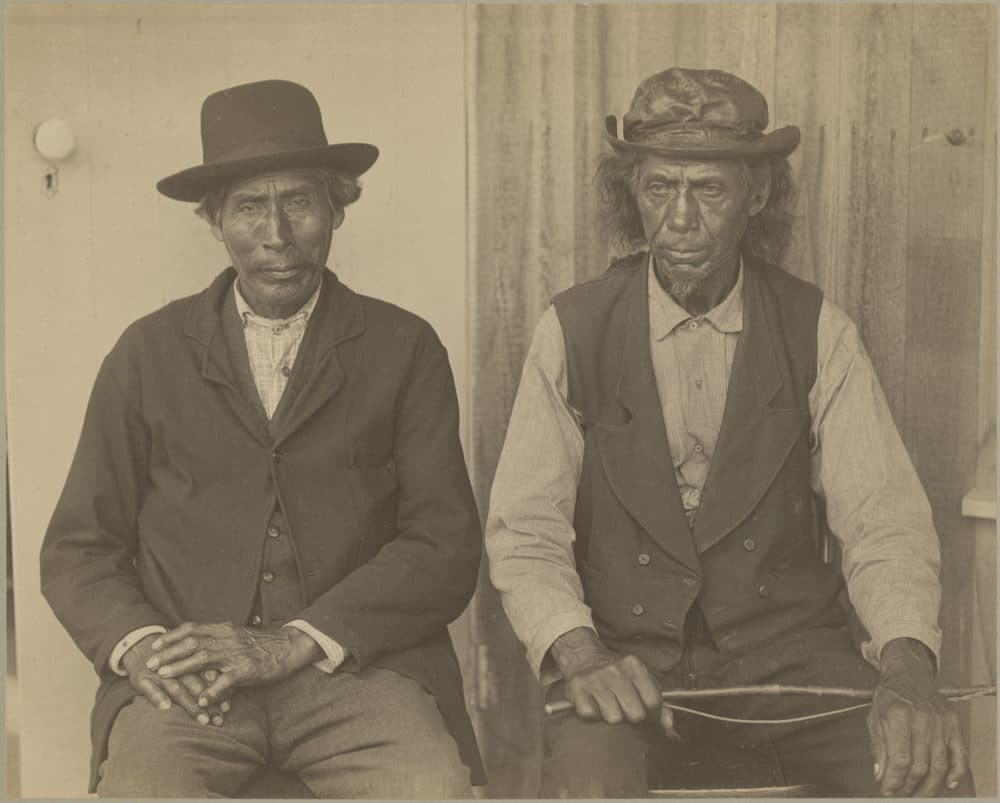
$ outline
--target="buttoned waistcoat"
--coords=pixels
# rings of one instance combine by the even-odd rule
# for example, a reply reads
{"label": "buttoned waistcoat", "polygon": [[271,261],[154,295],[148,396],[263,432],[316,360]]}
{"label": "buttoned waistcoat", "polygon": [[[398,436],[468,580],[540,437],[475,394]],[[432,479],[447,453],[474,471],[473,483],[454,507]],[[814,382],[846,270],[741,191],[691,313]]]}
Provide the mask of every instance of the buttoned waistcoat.
{"label": "buttoned waistcoat", "polygon": [[457,399],[446,352],[428,323],[391,304],[354,293],[328,271],[279,409],[269,425],[254,394],[245,352],[227,346],[222,311],[236,275],[228,268],[204,292],[172,303],[128,327],[100,368],[68,478],[44,540],[41,556],[42,590],[54,611],[101,677],[92,720],[92,789],[115,715],[134,695],[127,681],[110,672],[107,661],[117,641],[134,628],[155,623],[169,628],[186,621],[249,623],[264,570],[268,528],[277,509],[288,535],[299,603],[294,614],[340,641],[351,657],[343,672],[375,664],[415,678],[434,694],[475,780],[482,781],[482,767],[465,705],[459,668],[446,626],[462,612],[476,586],[481,548],[481,530],[459,440]]}
{"label": "buttoned waistcoat", "polygon": [[616,263],[601,277],[560,294],[553,300],[565,341],[569,403],[580,412],[584,438],[584,453],[574,517],[576,564],[598,633],[612,648],[633,653],[661,672],[673,668],[682,657],[685,618],[697,603],[718,649],[737,654],[801,626],[845,624],[837,599],[843,580],[820,556],[811,484],[808,394],[816,375],[816,332],[821,299],[820,290],[778,269],[744,260],[744,327],[735,352],[720,434],[693,529],[685,517],[670,452],[650,354],[648,308],[648,255],[643,252]]}

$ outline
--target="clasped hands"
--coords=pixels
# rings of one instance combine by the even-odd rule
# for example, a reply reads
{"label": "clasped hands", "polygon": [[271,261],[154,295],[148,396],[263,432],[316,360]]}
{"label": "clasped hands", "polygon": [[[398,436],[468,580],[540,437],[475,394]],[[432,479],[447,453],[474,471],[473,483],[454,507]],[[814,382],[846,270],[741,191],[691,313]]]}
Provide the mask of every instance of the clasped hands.
{"label": "clasped hands", "polygon": [[[903,638],[890,641],[881,652],[881,675],[868,719],[875,777],[884,796],[935,796],[944,785],[954,790],[968,772],[968,764],[955,710],[936,690],[933,656],[920,642]],[[558,638],[549,651],[565,680],[565,695],[581,718],[618,724],[625,720],[634,724],[655,717],[669,738],[679,738],[674,730],[671,710],[663,705],[660,682],[638,657],[614,652],[601,643],[596,633],[588,628],[576,628]]]}
{"label": "clasped hands", "polygon": [[255,629],[226,623],[185,623],[166,633],[146,637],[126,652],[122,661],[132,687],[158,708],[165,710],[176,704],[201,723],[221,726],[231,704],[229,699],[236,686],[265,684],[280,680],[321,657],[319,647],[311,637],[296,628]]}

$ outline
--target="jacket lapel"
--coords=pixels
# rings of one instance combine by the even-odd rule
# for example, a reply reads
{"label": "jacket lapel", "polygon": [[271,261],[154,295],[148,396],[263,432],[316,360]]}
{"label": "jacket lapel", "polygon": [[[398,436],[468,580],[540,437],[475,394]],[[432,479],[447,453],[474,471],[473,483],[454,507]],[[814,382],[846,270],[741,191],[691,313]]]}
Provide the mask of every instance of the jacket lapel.
{"label": "jacket lapel", "polygon": [[735,352],[721,429],[693,531],[698,551],[704,552],[742,523],[751,513],[775,479],[793,445],[801,433],[803,413],[796,401],[792,383],[784,362],[778,355],[783,352],[783,338],[768,290],[756,269],[748,266],[744,273],[744,329]]}
{"label": "jacket lapel", "polygon": [[363,334],[365,326],[360,298],[341,283],[333,273],[327,270],[324,275],[321,293],[308,324],[292,373],[270,425],[270,432],[275,444],[282,442],[340,390],[346,380],[346,373],[337,353],[337,345]]}
{"label": "jacket lapel", "polygon": [[611,487],[621,503],[666,552],[694,572],[699,565],[677,486],[650,354],[648,306],[648,271],[645,264],[639,269],[627,296],[620,378],[616,395],[617,405],[602,413],[601,420],[594,425],[603,466]]}
{"label": "jacket lapel", "polygon": [[[242,338],[232,293],[232,285],[236,275],[234,269],[230,268],[222,272],[205,291],[195,299],[185,323],[185,334],[196,342],[201,355],[201,371],[204,378],[218,387],[220,393],[237,418],[254,437],[265,445],[270,443],[265,415],[251,377],[248,392],[240,375],[240,355],[246,364],[245,369],[249,375],[249,364]],[[227,327],[236,329],[238,336],[226,331]]]}

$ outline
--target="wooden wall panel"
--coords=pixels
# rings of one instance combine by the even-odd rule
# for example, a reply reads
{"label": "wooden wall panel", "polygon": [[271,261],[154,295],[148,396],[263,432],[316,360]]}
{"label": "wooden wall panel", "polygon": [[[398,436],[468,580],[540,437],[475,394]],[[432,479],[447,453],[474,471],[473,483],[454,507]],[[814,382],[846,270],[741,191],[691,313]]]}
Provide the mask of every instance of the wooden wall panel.
{"label": "wooden wall panel", "polygon": [[770,108],[773,126],[796,124],[801,130],[801,145],[790,157],[797,186],[796,223],[785,264],[786,269],[829,292],[837,269],[837,239],[839,206],[836,191],[840,155],[838,122],[840,33],[837,7],[823,4],[780,4],[777,11],[776,37],[782,44],[775,54],[775,89]]}
{"label": "wooden wall panel", "polygon": [[994,6],[986,8],[986,57],[983,126],[983,187],[981,247],[982,259],[982,277],[980,329],[979,392],[978,396],[979,418],[977,472],[977,487],[996,491],[997,474],[996,392],[997,382],[996,314],[997,290],[997,113],[997,12]]}
{"label": "wooden wall panel", "polygon": [[[473,398],[473,482],[484,517],[493,477],[524,358],[535,324],[554,293],[574,283],[574,225],[571,200],[575,195],[573,68],[575,28],[573,6],[483,6],[477,8],[473,22],[479,32],[476,70],[478,86],[489,85],[492,91],[472,96],[478,127],[487,139],[478,146],[477,187],[486,188],[495,216],[487,230],[481,229],[476,248],[476,328],[472,344],[474,364],[480,366]],[[478,733],[486,760],[491,796],[531,796],[537,788],[541,701],[539,691],[489,580],[484,565],[475,616],[479,686],[476,701]],[[506,81],[506,77],[531,74],[537,81]],[[521,706],[510,707],[511,699],[521,700]]]}
{"label": "wooden wall panel", "polygon": [[977,396],[969,390],[977,386],[981,271],[982,187],[984,106],[981,81],[970,82],[969,75],[985,75],[986,7],[963,8],[914,5],[913,20],[910,138],[910,186],[905,344],[905,422],[902,432],[934,509],[938,532],[947,549],[942,551],[942,581],[952,592],[944,597],[941,618],[946,625],[941,671],[943,677],[953,681],[967,676],[974,575],[972,524],[961,517],[960,499],[975,483],[977,420]]}
{"label": "wooden wall panel", "polygon": [[608,45],[613,42],[637,41],[641,27],[640,13],[634,5],[613,5],[578,5],[576,16],[577,45],[576,78],[574,82],[577,133],[574,148],[578,192],[574,200],[575,213],[575,281],[585,281],[600,275],[610,263],[617,249],[609,243],[602,219],[600,199],[592,187],[598,156],[606,151],[604,120],[606,115],[614,113],[620,120],[628,106],[639,74],[639,48],[617,49]]}
{"label": "wooden wall panel", "polygon": [[838,83],[840,87],[837,178],[826,189],[837,196],[836,272],[828,280],[829,297],[843,306],[854,319],[869,350],[898,425],[903,424],[907,257],[906,228],[908,199],[910,47],[912,6],[873,5],[869,6],[844,6],[839,9],[840,43],[838,62]]}

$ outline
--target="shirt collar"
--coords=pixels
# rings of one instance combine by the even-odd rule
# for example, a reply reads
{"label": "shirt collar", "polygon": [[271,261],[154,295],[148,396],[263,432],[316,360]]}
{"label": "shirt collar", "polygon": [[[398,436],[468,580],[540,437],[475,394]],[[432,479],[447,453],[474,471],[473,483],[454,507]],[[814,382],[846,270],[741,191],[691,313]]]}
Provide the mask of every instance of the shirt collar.
{"label": "shirt collar", "polygon": [[288,318],[284,319],[271,319],[258,315],[253,311],[240,290],[238,280],[233,283],[236,307],[241,319],[245,325],[252,322],[271,327],[281,326],[285,327],[300,320],[306,320],[316,306],[322,285],[321,281],[312,295],[298,311]]}
{"label": "shirt collar", "polygon": [[714,328],[723,333],[740,333],[743,328],[743,291],[744,279],[742,257],[735,285],[721,302],[702,316],[693,316],[677,303],[670,294],[663,289],[655,275],[652,255],[650,255],[648,270],[649,320],[650,332],[654,340],[661,340],[669,335],[680,324],[695,317],[702,318],[710,323]]}

